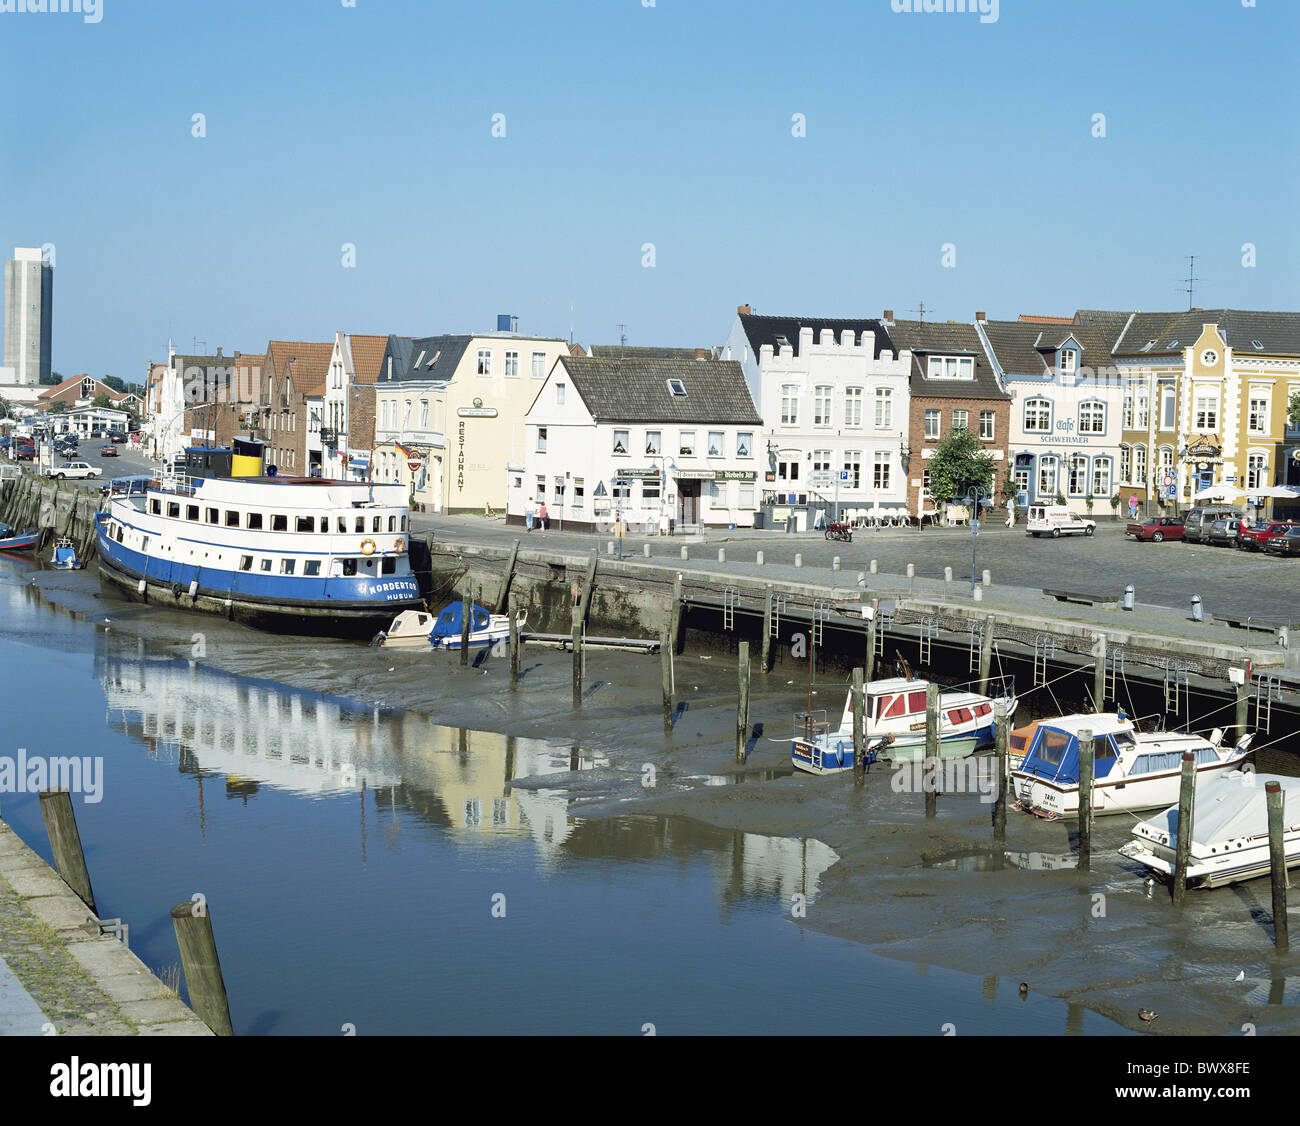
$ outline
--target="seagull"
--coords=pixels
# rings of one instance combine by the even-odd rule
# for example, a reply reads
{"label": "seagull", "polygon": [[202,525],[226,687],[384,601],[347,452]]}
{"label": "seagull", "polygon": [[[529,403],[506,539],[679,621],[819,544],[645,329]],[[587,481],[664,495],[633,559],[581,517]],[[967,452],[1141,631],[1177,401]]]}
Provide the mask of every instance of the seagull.
{"label": "seagull", "polygon": [[1234,980],[1239,982],[1245,979],[1244,970],[1239,972],[1239,973]]}
{"label": "seagull", "polygon": [[1153,1011],[1143,1008],[1138,1011],[1139,1019],[1148,1024],[1152,1023],[1159,1015]]}

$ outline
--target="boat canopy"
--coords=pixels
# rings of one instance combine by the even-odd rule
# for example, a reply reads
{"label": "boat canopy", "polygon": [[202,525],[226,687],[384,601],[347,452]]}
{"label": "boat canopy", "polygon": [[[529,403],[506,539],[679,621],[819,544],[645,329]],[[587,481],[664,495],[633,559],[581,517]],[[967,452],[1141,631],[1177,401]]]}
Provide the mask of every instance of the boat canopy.
{"label": "boat canopy", "polygon": [[[1078,738],[1075,732],[1040,723],[1028,751],[1019,767],[1019,771],[1065,784],[1079,784],[1079,761]],[[1101,753],[1094,756],[1094,778],[1105,778],[1115,765],[1118,752],[1114,734],[1106,734]]]}
{"label": "boat canopy", "polygon": [[[1259,773],[1234,772],[1223,772],[1197,788],[1193,832],[1193,845],[1218,846],[1227,841],[1251,838],[1267,840],[1268,823],[1265,785],[1271,781],[1278,782],[1286,798],[1284,828],[1289,833],[1300,827],[1300,780],[1291,777]],[[1178,807],[1175,805],[1139,825],[1148,832],[1141,834],[1157,839],[1164,834],[1172,848],[1177,838]]]}
{"label": "boat canopy", "polygon": [[[439,614],[430,636],[435,639],[442,638],[459,637],[462,631],[463,611],[466,603],[462,601],[455,601],[443,608]],[[490,623],[490,615],[487,610],[475,604],[471,604],[471,632],[487,629]]]}

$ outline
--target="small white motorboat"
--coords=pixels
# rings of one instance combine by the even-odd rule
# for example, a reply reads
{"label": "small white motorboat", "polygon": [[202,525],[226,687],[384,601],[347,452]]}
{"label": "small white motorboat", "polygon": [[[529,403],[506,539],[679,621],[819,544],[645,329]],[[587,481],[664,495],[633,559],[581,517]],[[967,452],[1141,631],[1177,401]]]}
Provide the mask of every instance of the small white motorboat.
{"label": "small white motorboat", "polygon": [[[427,611],[409,610],[396,615],[390,627],[376,639],[381,646],[393,648],[416,648],[431,644],[433,648],[457,650],[461,648],[463,617],[467,605],[470,615],[469,648],[479,648],[506,641],[509,636],[509,614],[492,614],[482,607],[458,600],[445,606],[436,617]],[[518,610],[517,615],[518,628],[522,630],[527,618],[527,610]]]}
{"label": "small white motorboat", "polygon": [[[1276,780],[1285,795],[1283,834],[1286,865],[1290,868],[1300,865],[1300,779],[1289,777],[1237,770],[1221,773],[1197,786],[1187,876],[1188,887],[1215,888],[1269,874],[1270,861],[1265,783]],[[1162,875],[1171,876],[1174,871],[1178,829],[1178,808],[1176,804],[1150,819],[1139,823],[1131,830],[1135,839],[1119,849],[1119,853]]]}
{"label": "small white motorboat", "polygon": [[1094,751],[1093,813],[1102,814],[1158,808],[1178,801],[1183,752],[1195,754],[1198,785],[1212,774],[1237,766],[1249,752],[1252,734],[1243,734],[1235,744],[1226,740],[1222,731],[1216,729],[1210,737],[1178,732],[1138,732],[1131,720],[1122,713],[1073,714],[1039,722],[1022,761],[1010,774],[1018,809],[1050,820],[1079,814],[1079,733],[1088,732],[1104,740],[1102,748]]}
{"label": "small white motorboat", "polygon": [[75,546],[70,538],[64,537],[56,541],[51,561],[52,568],[70,570],[83,568],[85,563],[76,557]]}

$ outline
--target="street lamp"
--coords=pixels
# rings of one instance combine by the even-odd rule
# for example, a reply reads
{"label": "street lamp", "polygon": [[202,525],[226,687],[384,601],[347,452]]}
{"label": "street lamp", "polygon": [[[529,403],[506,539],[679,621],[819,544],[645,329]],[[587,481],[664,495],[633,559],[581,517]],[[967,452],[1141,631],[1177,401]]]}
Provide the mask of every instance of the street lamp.
{"label": "street lamp", "polygon": [[963,501],[972,505],[971,527],[972,531],[972,553],[971,590],[973,598],[976,587],[976,554],[978,534],[980,525],[979,516],[979,507],[981,500],[991,497],[990,491],[983,486],[972,485]]}

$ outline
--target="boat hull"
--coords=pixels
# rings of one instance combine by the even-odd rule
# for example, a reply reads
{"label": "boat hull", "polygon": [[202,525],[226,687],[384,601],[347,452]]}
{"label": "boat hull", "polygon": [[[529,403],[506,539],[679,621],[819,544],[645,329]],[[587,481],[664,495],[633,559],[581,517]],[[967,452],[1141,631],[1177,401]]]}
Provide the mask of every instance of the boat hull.
{"label": "boat hull", "polygon": [[[1210,861],[1196,861],[1188,865],[1187,882],[1189,887],[1207,889],[1222,887],[1269,875],[1271,864],[1268,845],[1266,840],[1262,845],[1247,848]],[[1134,840],[1119,849],[1120,854],[1136,861],[1162,875],[1172,878],[1175,865],[1173,851]],[[1288,836],[1285,841],[1287,869],[1300,867],[1300,840]]]}
{"label": "boat hull", "polygon": [[[1164,808],[1178,803],[1181,780],[1181,771],[1171,771],[1157,776],[1135,779],[1123,777],[1095,780],[1093,790],[1094,815],[1101,815]],[[1079,789],[1077,784],[1063,785],[1013,772],[1012,782],[1020,809],[1048,819],[1078,815]],[[1203,784],[1207,777],[1222,771],[1239,767],[1244,756],[1244,752],[1220,762],[1201,765],[1197,767],[1197,785]]]}

